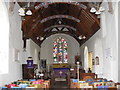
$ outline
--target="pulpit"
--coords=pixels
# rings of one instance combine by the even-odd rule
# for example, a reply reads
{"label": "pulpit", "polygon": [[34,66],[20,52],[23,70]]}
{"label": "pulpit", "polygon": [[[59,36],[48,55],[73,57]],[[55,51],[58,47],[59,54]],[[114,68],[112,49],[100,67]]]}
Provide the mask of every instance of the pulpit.
{"label": "pulpit", "polygon": [[33,64],[33,68],[29,68],[28,69],[27,64],[22,64],[22,73],[23,79],[33,79],[35,74],[34,70],[38,67],[37,64]]}

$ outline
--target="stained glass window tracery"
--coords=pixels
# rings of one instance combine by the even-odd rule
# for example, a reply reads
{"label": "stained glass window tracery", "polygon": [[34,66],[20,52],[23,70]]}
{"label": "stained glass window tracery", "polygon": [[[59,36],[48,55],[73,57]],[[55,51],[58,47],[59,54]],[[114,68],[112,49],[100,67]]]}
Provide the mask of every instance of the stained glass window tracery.
{"label": "stained glass window tracery", "polygon": [[53,46],[53,62],[56,63],[67,63],[68,61],[68,50],[67,52],[68,46],[67,41],[61,37],[59,37],[54,41]]}

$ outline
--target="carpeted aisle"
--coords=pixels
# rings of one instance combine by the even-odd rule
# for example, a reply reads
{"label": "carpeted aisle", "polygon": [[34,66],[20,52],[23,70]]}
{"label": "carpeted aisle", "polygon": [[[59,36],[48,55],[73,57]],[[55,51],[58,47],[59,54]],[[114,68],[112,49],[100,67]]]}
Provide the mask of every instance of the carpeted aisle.
{"label": "carpeted aisle", "polygon": [[62,89],[66,90],[69,90],[69,87],[66,81],[56,81],[54,85],[52,85],[51,90],[64,90]]}

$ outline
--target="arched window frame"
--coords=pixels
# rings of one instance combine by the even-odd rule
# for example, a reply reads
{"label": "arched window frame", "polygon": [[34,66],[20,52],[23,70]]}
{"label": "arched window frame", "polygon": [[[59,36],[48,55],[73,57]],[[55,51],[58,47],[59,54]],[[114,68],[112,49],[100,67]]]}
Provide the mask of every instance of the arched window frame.
{"label": "arched window frame", "polygon": [[67,48],[68,50],[68,45],[67,41],[63,38],[62,37],[58,37],[53,43],[53,63],[68,63],[68,53]]}

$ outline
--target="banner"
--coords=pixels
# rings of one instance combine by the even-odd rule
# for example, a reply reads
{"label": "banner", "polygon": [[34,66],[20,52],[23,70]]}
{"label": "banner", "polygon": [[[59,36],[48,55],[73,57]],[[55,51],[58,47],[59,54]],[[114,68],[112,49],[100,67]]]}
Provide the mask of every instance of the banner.
{"label": "banner", "polygon": [[27,68],[33,68],[33,60],[27,60]]}

